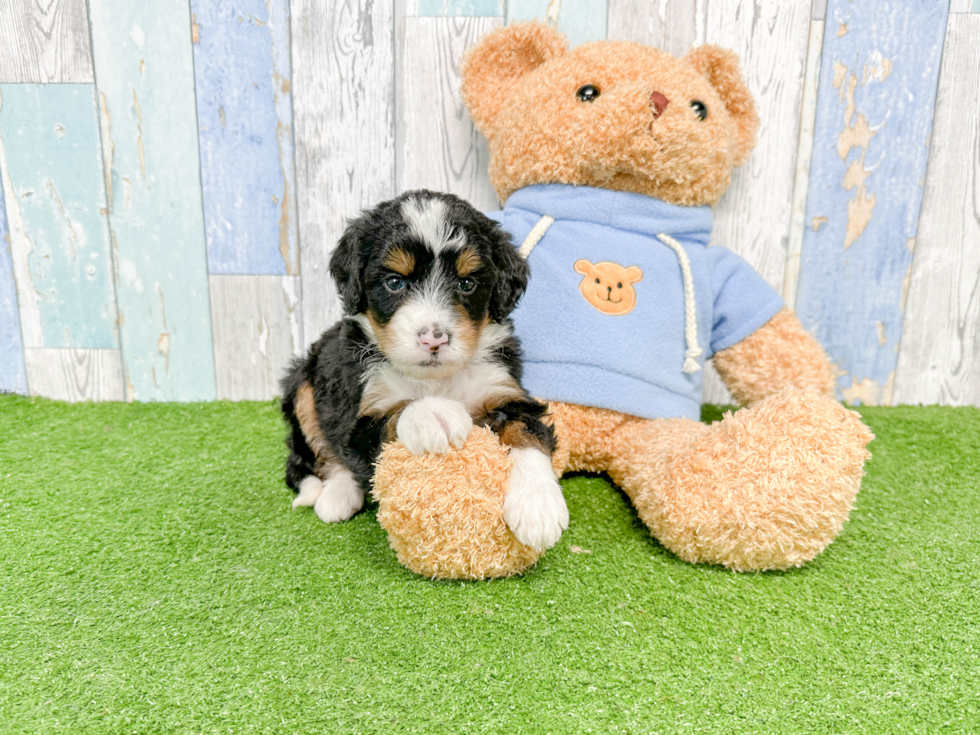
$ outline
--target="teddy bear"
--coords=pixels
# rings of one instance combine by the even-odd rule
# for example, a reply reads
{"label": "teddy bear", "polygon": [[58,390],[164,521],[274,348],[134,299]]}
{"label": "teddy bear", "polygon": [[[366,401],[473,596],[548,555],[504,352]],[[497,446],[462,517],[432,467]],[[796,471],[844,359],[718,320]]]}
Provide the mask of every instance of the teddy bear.
{"label": "teddy bear", "polygon": [[[461,67],[463,98],[475,126],[490,142],[489,176],[504,209],[489,215],[508,231],[532,270],[527,290],[512,318],[526,357],[523,384],[547,404],[559,445],[552,462],[557,476],[570,472],[605,473],[627,496],[657,542],[685,562],[721,565],[735,571],[779,570],[801,566],[815,557],[839,534],[858,493],[872,435],[858,415],[835,400],[835,366],[781,298],[746,262],[724,247],[708,247],[714,205],[730,185],[732,169],[748,160],[760,120],[734,53],[706,44],[679,57],[632,42],[598,41],[568,49],[564,36],[544,23],[514,23],[490,33],[466,54]],[[395,442],[382,452],[374,484],[379,517],[402,564],[429,577],[482,578],[518,573],[536,561],[544,550],[525,547],[511,535],[500,513],[506,496],[507,453],[488,430],[478,429],[454,456],[413,456]],[[708,426],[699,420],[705,360],[710,359],[741,409]]]}

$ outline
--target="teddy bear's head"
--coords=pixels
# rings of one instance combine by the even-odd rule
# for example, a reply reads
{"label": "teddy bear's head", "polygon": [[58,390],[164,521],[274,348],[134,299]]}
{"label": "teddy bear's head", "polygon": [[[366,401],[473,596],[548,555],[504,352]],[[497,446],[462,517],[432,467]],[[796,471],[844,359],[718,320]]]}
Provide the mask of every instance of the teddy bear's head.
{"label": "teddy bear's head", "polygon": [[601,312],[608,315],[625,315],[632,311],[636,303],[636,296],[633,284],[642,280],[643,274],[639,267],[633,265],[626,267],[610,262],[593,263],[585,259],[580,259],[573,264],[575,271],[584,276],[580,284],[580,291],[589,303]]}
{"label": "teddy bear's head", "polygon": [[753,148],[758,119],[753,100],[741,77],[738,59],[732,52],[713,46],[701,46],[678,58],[657,49],[632,42],[596,41],[568,51],[564,36],[542,22],[516,23],[488,34],[465,57],[462,70],[464,100],[475,125],[490,140],[490,178],[502,202],[516,189],[535,184],[565,183],[641,193],[678,205],[714,204],[729,185],[732,168],[744,162]]}

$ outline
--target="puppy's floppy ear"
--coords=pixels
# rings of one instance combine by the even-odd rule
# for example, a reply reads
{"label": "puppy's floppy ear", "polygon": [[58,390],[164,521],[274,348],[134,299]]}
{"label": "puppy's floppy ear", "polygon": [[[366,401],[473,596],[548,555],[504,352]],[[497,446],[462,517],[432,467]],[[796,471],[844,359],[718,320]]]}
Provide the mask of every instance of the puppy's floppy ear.
{"label": "puppy's floppy ear", "polygon": [[350,314],[360,313],[366,306],[362,282],[361,241],[363,225],[360,219],[349,223],[331,257],[330,264],[330,273],[336,283],[338,293],[341,299],[344,312]]}
{"label": "puppy's floppy ear", "polygon": [[751,93],[743,80],[738,57],[734,52],[712,45],[703,45],[688,52],[683,58],[709,81],[721,98],[735,126],[735,138],[736,146],[735,165],[740,165],[747,160],[755,144],[756,131],[759,125],[759,119]]}
{"label": "puppy's floppy ear", "polygon": [[516,23],[490,32],[473,48],[466,53],[461,65],[463,99],[471,117],[479,131],[490,138],[496,128],[496,119],[514,86],[522,77],[547,61],[563,55],[568,47],[565,37],[547,24],[539,22]]}
{"label": "puppy's floppy ear", "polygon": [[491,318],[498,322],[512,312],[525,290],[530,272],[527,262],[518,253],[509,235],[494,223],[493,230],[489,235],[491,256],[495,267],[497,278],[491,294],[489,309]]}

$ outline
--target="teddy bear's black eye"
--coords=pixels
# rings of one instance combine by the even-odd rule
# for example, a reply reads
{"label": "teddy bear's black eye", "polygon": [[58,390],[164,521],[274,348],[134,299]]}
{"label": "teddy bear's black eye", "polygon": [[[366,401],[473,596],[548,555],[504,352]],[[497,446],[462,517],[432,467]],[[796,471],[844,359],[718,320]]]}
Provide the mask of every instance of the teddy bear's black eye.
{"label": "teddy bear's black eye", "polygon": [[622,283],[620,282],[621,283],[617,283],[617,288],[621,289],[622,287]]}
{"label": "teddy bear's black eye", "polygon": [[595,283],[598,284],[600,283],[600,279],[599,278],[595,278]]}
{"label": "teddy bear's black eye", "polygon": [[694,100],[689,104],[694,110],[698,118],[703,121],[706,117],[708,112],[707,108],[705,104],[699,100]]}
{"label": "teddy bear's black eye", "polygon": [[578,89],[576,95],[580,101],[591,102],[595,100],[600,94],[598,88],[591,84],[587,84]]}

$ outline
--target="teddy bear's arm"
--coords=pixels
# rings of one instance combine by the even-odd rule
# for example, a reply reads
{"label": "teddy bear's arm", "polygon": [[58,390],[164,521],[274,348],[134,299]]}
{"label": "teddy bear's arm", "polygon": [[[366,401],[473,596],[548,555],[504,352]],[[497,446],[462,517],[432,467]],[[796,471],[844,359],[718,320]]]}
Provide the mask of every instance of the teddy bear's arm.
{"label": "teddy bear's arm", "polygon": [[723,382],[739,404],[750,405],[787,387],[810,389],[831,397],[835,394],[835,369],[816,339],[806,332],[796,316],[788,307],[784,307],[766,324],[741,342],[714,355],[714,364]]}

